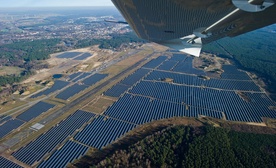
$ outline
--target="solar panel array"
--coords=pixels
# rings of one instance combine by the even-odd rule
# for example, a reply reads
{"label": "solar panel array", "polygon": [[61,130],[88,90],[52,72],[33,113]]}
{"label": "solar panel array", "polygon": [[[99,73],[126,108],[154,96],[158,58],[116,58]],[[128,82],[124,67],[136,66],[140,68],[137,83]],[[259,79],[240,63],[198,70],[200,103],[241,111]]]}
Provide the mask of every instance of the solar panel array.
{"label": "solar panel array", "polygon": [[1,156],[0,157],[0,164],[2,168],[24,168],[22,166],[18,165],[15,163]]}
{"label": "solar panel array", "polygon": [[70,140],[69,140],[59,149],[54,152],[51,156],[42,162],[38,166],[38,168],[59,168],[66,167],[67,164],[78,158],[83,155],[88,151],[88,147],[72,141]]}
{"label": "solar panel array", "polygon": [[115,85],[111,88],[107,90],[104,94],[108,96],[115,97],[120,97],[124,92],[128,90],[130,86],[121,84],[122,83],[119,83]]}
{"label": "solar panel array", "polygon": [[185,57],[187,58],[182,61],[179,61],[177,65],[172,69],[172,71],[185,73],[192,74],[203,75],[205,74],[204,71],[193,68],[193,64],[192,63],[193,59],[190,57]]}
{"label": "solar panel array", "polygon": [[31,165],[40,160],[44,157],[44,155],[50,152],[78,129],[95,116],[94,114],[82,111],[77,111],[61,122],[43,134],[41,135],[36,139],[12,154],[16,159],[20,161],[29,165]]}
{"label": "solar panel array", "polygon": [[2,138],[13,131],[14,130],[21,126],[23,123],[24,125],[24,122],[16,119],[10,119],[0,126],[0,138]]}
{"label": "solar panel array", "polygon": [[35,98],[39,97],[43,95],[48,95],[67,86],[69,83],[69,82],[58,80],[56,80],[53,86],[50,88],[36,94],[32,96],[31,97],[31,98]]}
{"label": "solar panel array", "polygon": [[[106,90],[105,95],[121,98],[112,105],[104,112],[104,116],[99,116],[74,135],[73,140],[68,140],[69,137],[95,116],[94,114],[82,111],[78,111],[73,114],[22,148],[12,154],[18,160],[29,165],[32,165],[43,158],[48,153],[52,152],[55,148],[63,143],[67,140],[65,144],[57,150],[48,158],[40,163],[39,167],[64,167],[70,162],[79,157],[87,152],[89,146],[101,149],[114,141],[140,124],[162,119],[176,117],[197,117],[200,115],[222,119],[225,114],[226,120],[250,122],[262,122],[262,117],[276,118],[276,112],[267,107],[276,105],[266,94],[261,92],[259,88],[250,78],[246,73],[238,70],[234,66],[226,65],[221,79],[216,79],[204,80],[198,77],[203,71],[192,68],[192,58],[182,54],[175,54],[170,58],[165,56],[161,56],[149,62],[144,66],[107,91]],[[84,89],[84,85],[75,84],[58,95],[57,97],[65,100]],[[106,77],[108,74],[95,74],[82,81],[86,85],[91,85]],[[79,73],[69,77],[75,81],[80,80],[90,75],[89,73]],[[8,120],[0,128],[7,123],[12,120]],[[173,80],[166,81],[167,77]],[[236,90],[244,91],[238,93]],[[256,91],[251,93],[248,91]]]}
{"label": "solar panel array", "polygon": [[173,54],[173,56],[168,60],[173,61],[179,61],[177,62],[185,61],[185,60],[187,57],[187,55],[183,54]]}
{"label": "solar panel array", "polygon": [[226,119],[235,121],[256,122],[262,122],[261,117],[271,116],[272,118],[276,118],[276,113],[268,108],[270,106],[276,106],[265,94],[261,93],[248,93],[247,95],[251,101],[247,102],[244,100],[237,94],[233,91],[225,91],[207,88],[203,89],[198,87],[184,86],[171,84],[163,82],[158,82],[142,81],[136,85],[133,89],[129,91],[131,93],[168,101],[173,102],[180,103],[184,103],[191,106],[200,107],[207,109],[220,111],[226,113]]}
{"label": "solar panel array", "polygon": [[161,56],[157,58],[150,61],[142,67],[149,68],[155,68],[161,64],[161,63],[167,59],[167,57],[165,56]]}
{"label": "solar panel array", "polygon": [[11,119],[13,117],[9,116],[1,116],[0,121],[0,125],[5,122]]}
{"label": "solar panel array", "polygon": [[26,122],[27,122],[38,116],[43,113],[46,112],[52,108],[56,106],[48,103],[47,103],[40,101],[42,102],[39,102],[26,111],[16,117],[17,118]]}
{"label": "solar panel array", "polygon": [[85,85],[74,84],[74,85],[69,87],[62,92],[57,95],[56,98],[63,99],[61,100],[66,100],[84,90],[89,87]]}
{"label": "solar panel array", "polygon": [[[224,75],[223,79],[214,79],[206,80],[197,76],[202,72],[192,67],[192,58],[181,54],[174,54],[172,57],[167,59],[163,56],[159,58],[152,60],[142,68],[137,71],[142,70],[146,67],[149,71],[147,75],[136,79],[131,83],[132,89],[128,91],[131,94],[126,94],[110,107],[106,110],[105,115],[122,120],[138,124],[140,124],[163,118],[167,118],[177,116],[197,117],[199,115],[203,115],[218,118],[222,118],[224,112],[226,120],[249,122],[262,122],[262,117],[276,118],[276,112],[268,108],[271,106],[276,106],[274,102],[270,100],[266,94],[261,92],[259,87],[254,83],[246,73],[238,70],[235,66],[229,65],[224,65]],[[238,95],[237,91],[242,92],[246,95],[248,100]]]}
{"label": "solar panel array", "polygon": [[57,58],[73,58],[81,54],[81,52],[66,52],[64,53],[63,53],[57,56]]}
{"label": "solar panel array", "polygon": [[83,53],[83,54],[73,59],[76,60],[83,60],[87,59],[87,58],[92,56],[92,54],[88,53]]}
{"label": "solar panel array", "polygon": [[115,85],[104,93],[107,96],[115,97],[119,97],[121,95],[126,91],[133,85],[143,78],[145,76],[150,72],[150,70],[141,68],[143,69],[139,69],[132,74],[130,75],[126,78],[122,80],[122,81]]}
{"label": "solar panel array", "polygon": [[88,124],[83,130],[75,135],[74,139],[84,144],[97,148],[101,148],[109,144],[135,127],[135,125],[110,118],[106,118],[102,116],[97,117],[92,123]]}
{"label": "solar panel array", "polygon": [[158,69],[163,70],[169,71],[173,70],[173,69],[177,64],[179,62],[173,61],[167,60],[169,61],[164,61],[158,68]]}
{"label": "solar panel array", "polygon": [[70,81],[75,82],[76,82],[85,78],[89,76],[90,75],[92,74],[90,73],[82,73],[82,74],[75,78]]}
{"label": "solar panel array", "polygon": [[125,94],[124,96],[120,98],[117,102],[108,108],[104,114],[111,117],[137,124],[141,124],[153,121],[154,120],[158,120],[167,118],[188,116],[186,117],[198,117],[198,115],[203,115],[212,117],[217,118],[222,118],[222,113],[211,110],[201,108],[186,106],[185,104],[170,102],[172,101],[166,101],[158,99],[150,98],[142,96],[134,96],[129,94]]}
{"label": "solar panel array", "polygon": [[194,86],[199,86],[206,87],[223,89],[228,90],[234,90],[253,91],[260,91],[260,88],[251,80],[252,81],[245,80],[243,81],[229,80],[215,79],[205,80],[194,75],[189,75],[177,73],[170,72],[158,71],[155,70],[144,79],[147,80],[153,80],[160,81],[167,78],[173,79],[174,84],[175,83],[182,84]]}
{"label": "solar panel array", "polygon": [[121,83],[125,85],[131,86],[133,85],[140,80],[147,74],[151,71],[150,70],[141,68],[142,69],[139,69],[136,71],[131,75],[126,78],[119,83]]}
{"label": "solar panel array", "polygon": [[91,76],[82,81],[84,84],[90,86],[98,82],[108,76],[108,74],[95,74]]}
{"label": "solar panel array", "polygon": [[75,78],[82,74],[82,72],[76,72],[78,73],[74,73],[68,76],[68,80],[71,81]]}
{"label": "solar panel array", "polygon": [[241,71],[238,70],[237,67],[236,67],[232,65],[223,65],[223,70],[225,71],[221,74],[221,78],[224,79],[240,80],[251,80],[251,79],[245,72]]}

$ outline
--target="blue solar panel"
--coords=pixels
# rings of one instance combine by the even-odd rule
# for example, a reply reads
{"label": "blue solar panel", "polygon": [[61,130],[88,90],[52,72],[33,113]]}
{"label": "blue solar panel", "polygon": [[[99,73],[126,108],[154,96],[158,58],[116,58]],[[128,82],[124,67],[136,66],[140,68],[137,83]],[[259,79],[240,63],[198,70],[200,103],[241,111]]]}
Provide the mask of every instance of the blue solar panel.
{"label": "blue solar panel", "polygon": [[172,70],[172,71],[185,73],[189,74],[204,75],[205,73],[204,71],[196,69],[193,66],[193,58],[189,57],[187,57],[182,61],[178,62],[178,64],[176,64],[176,65]]}
{"label": "blue solar panel", "polygon": [[135,127],[135,125],[110,118],[106,118],[102,116],[97,117],[92,123],[88,124],[81,132],[77,133],[74,139],[84,144],[97,148],[101,148],[111,143]]}
{"label": "blue solar panel", "polygon": [[199,107],[216,111],[224,112],[226,116],[227,120],[241,121],[252,122],[262,122],[261,117],[267,117],[276,118],[275,113],[267,107],[276,105],[264,94],[262,93],[249,93],[245,94],[249,97],[249,102],[244,100],[237,94],[233,91],[225,91],[213,89],[204,88],[187,86],[165,83],[166,82],[155,82],[143,81],[134,86],[129,92],[137,95],[141,95],[154,98],[155,99],[178,103],[184,103],[195,107]]}
{"label": "blue solar panel", "polygon": [[82,91],[86,89],[87,88],[89,87],[85,85],[74,84],[73,86],[69,87],[55,97],[61,99],[63,100],[66,100]]}
{"label": "blue solar panel", "polygon": [[92,74],[90,73],[82,73],[82,74],[78,76],[78,77],[73,79],[73,80],[70,81],[75,82],[76,82],[85,78],[89,76],[90,75]]}
{"label": "blue solar panel", "polygon": [[16,119],[12,119],[10,120],[9,120],[0,126],[0,138],[2,138],[11,132],[19,127],[23,124],[24,124],[24,122]]}
{"label": "blue solar panel", "polygon": [[167,59],[167,57],[165,56],[161,56],[157,58],[150,61],[142,67],[148,68],[152,68],[153,69],[160,65],[161,63]]}
{"label": "blue solar panel", "polygon": [[178,73],[170,72],[165,72],[156,70],[151,73],[144,79],[148,80],[152,80],[161,81],[167,78],[173,79],[173,83],[184,84],[186,85],[197,86],[207,87],[214,88],[229,90],[234,90],[253,91],[260,91],[260,88],[252,81],[246,81],[248,80],[243,81],[225,80],[219,79],[215,79],[205,80],[195,75],[190,75]]}
{"label": "blue solar panel", "polygon": [[73,59],[76,60],[83,60],[87,59],[87,58],[92,56],[93,55],[89,53],[85,53]]}
{"label": "blue solar panel", "polygon": [[142,69],[139,69],[129,76],[120,82],[122,84],[130,86],[134,85],[134,84],[140,80],[150,72],[150,70],[141,68]]}
{"label": "blue solar panel", "polygon": [[251,78],[244,72],[238,70],[237,67],[236,67],[232,65],[223,65],[223,70],[225,71],[221,74],[221,78],[224,79],[240,80],[251,80]]}
{"label": "blue solar panel", "polygon": [[17,118],[21,120],[26,121],[26,122],[29,121],[43,113],[46,112],[52,108],[56,106],[48,103],[42,102],[40,102],[36,104],[26,111],[16,117]]}
{"label": "blue solar panel", "polygon": [[84,80],[83,81],[84,84],[90,86],[98,82],[108,76],[108,74],[95,74],[89,77]]}
{"label": "blue solar panel", "polygon": [[16,159],[20,161],[29,165],[33,165],[36,162],[41,160],[45,154],[46,154],[52,151],[56,146],[60,144],[77,130],[81,128],[88,121],[96,115],[94,114],[82,111],[79,110],[52,128],[43,134],[41,135],[36,139],[12,154]]}
{"label": "blue solar panel", "polygon": [[79,72],[72,74],[68,76],[69,81],[70,81],[75,78],[82,74],[82,72]]}
{"label": "blue solar panel", "polygon": [[178,62],[172,61],[164,61],[158,68],[158,69],[163,70],[169,71],[173,69],[177,63]]}
{"label": "blue solar panel", "polygon": [[124,93],[126,91],[127,91],[130,86],[124,85],[119,83],[119,84],[114,85],[113,87],[107,90],[104,94],[104,95],[114,97],[118,97]]}
{"label": "blue solar panel", "polygon": [[76,159],[83,155],[87,152],[89,148],[85,146],[75,142],[69,140],[59,149],[54,152],[49,158],[38,165],[38,168],[57,168],[66,167],[67,164],[74,161]]}
{"label": "blue solar panel", "polygon": [[61,89],[65,87],[69,84],[69,82],[57,80],[52,87],[41,92],[30,97],[32,98],[36,98],[43,95],[49,95],[49,94]]}
{"label": "blue solar panel", "polygon": [[0,162],[1,168],[24,168],[22,166],[18,165],[15,163],[1,156],[0,157]]}
{"label": "blue solar panel", "polygon": [[203,115],[218,118],[222,118],[222,113],[213,111],[213,110],[199,108],[180,103],[175,103],[170,101],[166,101],[158,99],[145,97],[141,96],[134,96],[126,93],[123,97],[118,100],[118,101],[108,108],[104,114],[106,115],[126,121],[138,124],[142,124],[144,123],[167,118],[187,116],[188,117],[198,117],[198,115]]}
{"label": "blue solar panel", "polygon": [[67,52],[63,53],[57,56],[57,58],[72,58],[77,56],[81,54],[81,52]]}
{"label": "blue solar panel", "polygon": [[173,54],[173,56],[168,60],[172,61],[176,61],[180,62],[185,61],[186,57],[189,57],[185,54]]}
{"label": "blue solar panel", "polygon": [[0,125],[5,122],[11,119],[13,117],[9,116],[1,116],[0,123]]}

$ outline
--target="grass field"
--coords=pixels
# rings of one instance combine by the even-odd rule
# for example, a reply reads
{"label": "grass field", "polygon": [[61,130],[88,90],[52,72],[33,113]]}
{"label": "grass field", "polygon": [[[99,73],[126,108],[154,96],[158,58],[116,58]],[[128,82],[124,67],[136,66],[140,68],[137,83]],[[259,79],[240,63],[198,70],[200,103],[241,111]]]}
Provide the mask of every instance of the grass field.
{"label": "grass field", "polygon": [[24,69],[17,67],[13,67],[3,66],[1,67],[0,68],[0,76],[9,75],[14,75],[12,74],[19,75]]}

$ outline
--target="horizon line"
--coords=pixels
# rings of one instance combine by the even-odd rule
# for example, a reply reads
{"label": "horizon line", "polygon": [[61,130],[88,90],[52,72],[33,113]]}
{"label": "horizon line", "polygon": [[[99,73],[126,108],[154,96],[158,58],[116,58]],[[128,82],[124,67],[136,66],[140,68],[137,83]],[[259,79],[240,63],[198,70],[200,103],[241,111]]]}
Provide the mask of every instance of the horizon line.
{"label": "horizon line", "polygon": [[70,7],[116,7],[112,5],[108,6],[28,6],[14,7],[0,7],[0,8],[4,9],[2,8],[56,8],[65,7],[63,8]]}

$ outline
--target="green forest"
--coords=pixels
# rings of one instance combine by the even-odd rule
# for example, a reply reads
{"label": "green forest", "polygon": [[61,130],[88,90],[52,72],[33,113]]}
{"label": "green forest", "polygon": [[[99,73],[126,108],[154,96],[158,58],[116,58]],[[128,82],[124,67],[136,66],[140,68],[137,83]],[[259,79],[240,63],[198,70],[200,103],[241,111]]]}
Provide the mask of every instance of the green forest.
{"label": "green forest", "polygon": [[33,74],[34,74],[34,69],[46,68],[48,66],[44,63],[38,62],[40,60],[44,60],[48,58],[50,54],[56,52],[59,47],[56,45],[60,43],[60,39],[51,39],[49,40],[24,41],[16,42],[11,44],[1,45],[0,48],[0,65],[5,66],[11,66],[18,67],[26,69],[18,75],[16,74],[1,76],[0,77],[0,86],[6,85],[8,84],[12,85],[12,84],[20,82],[25,79],[29,76]]}
{"label": "green forest", "polygon": [[272,29],[274,29],[275,25],[268,27],[255,31],[242,35],[232,38],[225,38],[212,43],[208,44],[203,47],[203,51],[220,54],[221,55],[231,55],[238,64],[238,65],[247,70],[253,71],[272,82],[272,83],[276,83],[276,40],[275,42],[276,37],[276,33],[271,33]]}
{"label": "green forest", "polygon": [[25,41],[21,41],[9,44],[3,45],[0,46],[0,58],[2,62],[0,63],[5,63],[6,66],[13,65],[17,62],[27,61],[26,62],[37,60],[44,60],[48,58],[49,58],[49,54],[56,52],[58,48],[56,45],[62,41],[58,39],[48,39],[50,40],[45,40]]}
{"label": "green forest", "polygon": [[220,168],[227,167],[231,167],[235,168],[239,167],[258,168],[269,168],[276,167],[276,135],[271,135],[237,132],[222,128],[208,126],[202,127],[178,126],[168,128],[149,136],[124,150],[123,149],[119,149],[102,161],[95,165],[91,165],[91,167],[169,167],[205,168],[216,167]]}
{"label": "green forest", "polygon": [[[63,40],[57,39],[44,39],[46,40],[25,41],[21,41],[10,44],[0,46],[0,65],[5,66],[13,66],[23,68],[27,71],[25,71],[19,75],[12,75],[0,76],[0,86],[8,84],[13,84],[21,81],[26,78],[33,73],[33,69],[47,68],[47,65],[37,61],[48,59],[50,54],[54,53],[58,51],[63,51],[67,50],[66,46],[62,45],[64,41],[72,41],[72,39],[61,41]],[[132,32],[127,34],[119,35],[112,35],[112,39],[93,39],[75,40],[71,43],[75,44],[72,47],[76,49],[90,46],[95,45],[99,45],[100,48],[105,49],[112,49],[120,47],[123,43],[138,42],[145,42],[140,39]]]}

